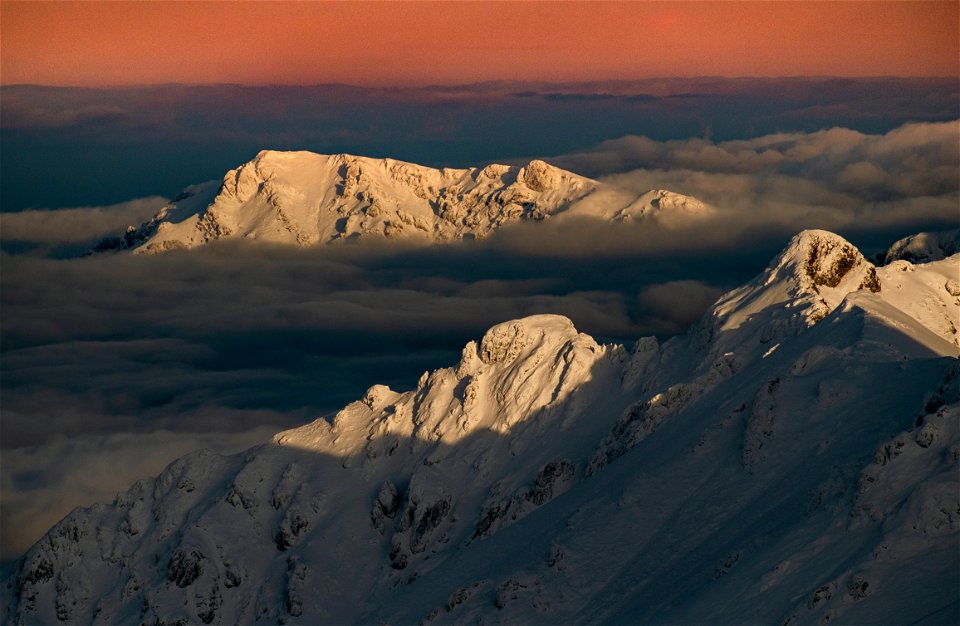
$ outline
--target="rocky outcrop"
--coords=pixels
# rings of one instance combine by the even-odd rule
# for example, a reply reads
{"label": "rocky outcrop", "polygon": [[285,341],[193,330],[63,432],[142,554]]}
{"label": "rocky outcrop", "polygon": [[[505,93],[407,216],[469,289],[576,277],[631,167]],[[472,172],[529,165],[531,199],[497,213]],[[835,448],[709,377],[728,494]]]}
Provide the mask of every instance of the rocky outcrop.
{"label": "rocky outcrop", "polygon": [[512,496],[504,497],[499,493],[499,489],[495,487],[482,509],[473,534],[472,539],[480,538],[490,535],[520,519],[535,509],[544,505],[568,489],[573,483],[577,474],[577,469],[574,463],[567,459],[558,459],[545,464],[537,474],[532,485],[525,486]]}

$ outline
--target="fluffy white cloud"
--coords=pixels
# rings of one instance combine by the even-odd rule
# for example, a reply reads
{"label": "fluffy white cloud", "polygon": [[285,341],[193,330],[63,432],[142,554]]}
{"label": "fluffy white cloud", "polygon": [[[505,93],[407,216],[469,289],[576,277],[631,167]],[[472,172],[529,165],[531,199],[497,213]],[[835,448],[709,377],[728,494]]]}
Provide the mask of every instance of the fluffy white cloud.
{"label": "fluffy white cloud", "polygon": [[[679,169],[703,172],[734,173],[780,172],[818,181],[832,181],[843,166],[861,162],[867,162],[885,168],[893,175],[915,174],[932,167],[957,165],[960,133],[960,120],[947,122],[907,124],[883,134],[874,135],[843,128],[832,128],[809,133],[781,133],[746,139],[716,142],[701,138],[657,142],[646,137],[628,136],[604,142],[586,152],[557,157],[551,160],[577,171],[589,171],[599,175],[636,169]],[[957,182],[953,176],[952,185],[955,190]]]}
{"label": "fluffy white cloud", "polygon": [[91,247],[93,243],[106,236],[121,233],[130,225],[138,225],[152,216],[169,201],[159,196],[151,196],[102,207],[83,207],[53,210],[30,210],[0,213],[0,238],[7,242],[18,242],[33,245],[35,253],[47,253],[58,247],[65,247],[74,252],[81,252]]}
{"label": "fluffy white cloud", "polygon": [[773,227],[781,233],[810,228],[840,230],[917,229],[955,224],[960,203],[958,172],[960,168],[960,121],[949,122],[908,124],[879,136],[838,128],[809,133],[776,134],[750,139],[715,143],[702,139],[656,142],[644,137],[628,137],[600,144],[594,151],[552,159],[555,163],[577,171],[621,172],[601,176],[606,183],[637,193],[653,188],[666,188],[698,198],[720,209],[717,220],[726,237],[756,227]]}

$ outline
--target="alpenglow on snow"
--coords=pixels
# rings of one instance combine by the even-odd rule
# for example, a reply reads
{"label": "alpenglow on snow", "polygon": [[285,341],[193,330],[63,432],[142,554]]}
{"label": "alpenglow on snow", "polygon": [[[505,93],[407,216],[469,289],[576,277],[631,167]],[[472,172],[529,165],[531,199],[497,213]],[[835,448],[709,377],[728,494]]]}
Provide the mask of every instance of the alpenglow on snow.
{"label": "alpenglow on snow", "polygon": [[536,160],[522,166],[491,165],[470,169],[436,169],[394,160],[297,152],[262,151],[251,161],[227,173],[221,181],[187,187],[174,201],[141,226],[131,226],[123,237],[105,239],[98,244],[98,251],[133,248],[136,253],[153,253],[193,247],[221,239],[242,238],[304,246],[376,237],[431,243],[486,237],[503,226],[520,221],[537,221],[560,216],[576,216],[613,221],[649,220],[669,228],[708,216],[714,210],[698,200],[665,190],[653,190],[637,196]]}
{"label": "alpenglow on snow", "polygon": [[920,265],[902,259],[877,268],[846,240],[823,230],[798,234],[759,276],[722,297],[687,334],[664,341],[642,337],[632,347],[599,343],[559,315],[539,315],[500,323],[464,347],[458,362],[425,374],[408,390],[376,385],[336,414],[276,435],[273,441],[229,457],[202,451],[179,459],[157,477],[140,481],[110,503],[77,509],[55,526],[15,566],[3,585],[2,619],[9,623],[605,623],[955,623],[958,617],[960,495],[960,369],[956,321],[960,315],[960,255]]}

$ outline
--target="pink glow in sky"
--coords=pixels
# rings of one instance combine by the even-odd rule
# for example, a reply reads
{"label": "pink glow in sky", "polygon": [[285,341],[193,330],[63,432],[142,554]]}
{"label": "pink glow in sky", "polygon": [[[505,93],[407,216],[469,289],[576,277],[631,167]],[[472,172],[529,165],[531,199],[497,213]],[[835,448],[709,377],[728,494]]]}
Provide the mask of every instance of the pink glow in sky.
{"label": "pink glow in sky", "polygon": [[959,2],[283,2],[6,2],[0,3],[0,81],[5,84],[24,83],[95,86],[175,82],[190,83],[305,84],[335,82],[371,85],[410,85],[508,79],[549,81],[640,78],[656,76],[782,76],[805,75],[864,76],[960,76],[958,41]]}

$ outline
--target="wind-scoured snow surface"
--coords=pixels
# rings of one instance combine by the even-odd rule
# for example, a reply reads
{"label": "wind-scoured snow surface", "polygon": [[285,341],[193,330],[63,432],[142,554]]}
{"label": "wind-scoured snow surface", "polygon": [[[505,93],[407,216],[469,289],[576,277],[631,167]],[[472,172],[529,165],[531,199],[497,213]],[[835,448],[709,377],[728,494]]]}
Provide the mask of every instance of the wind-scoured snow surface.
{"label": "wind-scoured snow surface", "polygon": [[722,297],[687,335],[663,342],[643,337],[631,347],[599,344],[562,316],[540,315],[501,323],[464,347],[459,363],[423,375],[412,389],[394,390],[377,384],[337,414],[276,435],[272,442],[229,457],[200,452],[175,461],[158,478],[141,481],[110,503],[73,511],[19,560],[3,585],[3,620],[10,623],[827,623],[955,623],[960,619],[958,543],[960,536],[960,418],[958,340],[960,254],[922,265],[900,260],[877,269],[843,238],[825,231],[803,231],[756,279]]}
{"label": "wind-scoured snow surface", "polygon": [[[241,238],[307,246],[372,236],[428,243],[485,237],[506,224],[521,221],[541,221],[559,213],[597,217],[615,221],[651,220],[667,227],[710,215],[712,209],[700,201],[665,190],[654,190],[633,198],[596,182],[535,159],[522,167],[493,164],[473,169],[436,169],[395,160],[301,152],[262,151],[251,161],[227,173],[219,187],[210,183],[188,187],[176,200],[138,228],[131,227],[123,237],[100,242],[99,249],[135,248],[138,253],[154,253],[181,248],[190,248],[220,239]],[[598,210],[595,203],[584,199],[602,193],[604,210]]]}

